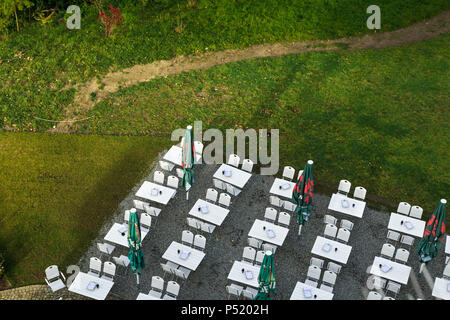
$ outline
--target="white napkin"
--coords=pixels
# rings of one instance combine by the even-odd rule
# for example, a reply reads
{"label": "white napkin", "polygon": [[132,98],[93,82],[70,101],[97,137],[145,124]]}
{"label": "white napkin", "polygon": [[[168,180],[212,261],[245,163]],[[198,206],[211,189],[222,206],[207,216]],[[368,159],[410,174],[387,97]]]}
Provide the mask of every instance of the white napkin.
{"label": "white napkin", "polygon": [[414,227],[414,225],[408,221],[405,221],[404,224],[407,229],[413,229]]}
{"label": "white napkin", "polygon": [[275,232],[271,229],[270,229],[266,231],[268,237],[270,238],[274,238],[275,236]]}
{"label": "white napkin", "polygon": [[229,177],[232,175],[232,171],[230,170],[224,170],[224,176]]}
{"label": "white napkin", "polygon": [[182,250],[182,252],[180,254],[180,258],[184,260],[188,258],[191,252],[192,251],[188,251]]}
{"label": "white napkin", "polygon": [[203,205],[199,207],[201,208],[200,209],[203,214],[204,212],[204,214],[209,212],[208,207],[207,205]]}
{"label": "white napkin", "polygon": [[251,271],[247,271],[246,270],[245,275],[248,280],[253,279],[253,272]]}
{"label": "white napkin", "polygon": [[384,263],[381,267],[381,269],[383,272],[387,272],[392,269],[392,266],[385,264]]}
{"label": "white napkin", "polygon": [[310,289],[303,288],[303,293],[305,298],[309,298],[312,297],[312,293]]}
{"label": "white napkin", "polygon": [[154,187],[151,191],[151,195],[155,196],[159,194],[159,190],[155,188]]}
{"label": "white napkin", "polygon": [[342,202],[341,203],[342,207],[347,208],[349,207],[349,203],[348,200],[344,199],[340,201]]}
{"label": "white napkin", "polygon": [[87,290],[91,291],[95,290],[97,283],[93,282],[89,282],[89,284],[87,286]]}
{"label": "white napkin", "polygon": [[120,233],[124,233],[126,230],[127,232],[128,226],[122,225],[122,226],[118,228],[118,230]]}
{"label": "white napkin", "polygon": [[289,189],[290,188],[290,184],[286,183],[282,185],[281,184],[281,188],[284,190]]}
{"label": "white napkin", "polygon": [[322,250],[327,251],[325,252],[329,252],[330,251],[332,246],[329,244],[327,243],[323,245]]}

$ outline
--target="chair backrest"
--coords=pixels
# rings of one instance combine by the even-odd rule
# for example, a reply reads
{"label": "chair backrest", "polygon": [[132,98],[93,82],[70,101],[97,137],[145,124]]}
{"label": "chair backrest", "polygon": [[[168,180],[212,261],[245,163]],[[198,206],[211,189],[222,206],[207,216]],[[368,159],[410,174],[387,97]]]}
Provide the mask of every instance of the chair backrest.
{"label": "chair backrest", "polygon": [[100,273],[101,271],[102,263],[100,259],[96,257],[91,257],[90,259],[90,263],[89,268],[92,272],[92,270],[99,272]]}
{"label": "chair backrest", "polygon": [[172,275],[173,273],[173,268],[170,266],[164,263],[160,263],[161,268],[162,266],[163,271]]}
{"label": "chair backrest", "polygon": [[366,195],[366,189],[360,186],[357,186],[354,190],[354,192],[353,197],[360,200],[364,200]]}
{"label": "chair backrest", "polygon": [[337,274],[329,270],[325,270],[323,276],[322,281],[328,284],[333,285],[335,284],[337,276]]}
{"label": "chair backrest", "polygon": [[350,231],[352,230],[354,225],[353,222],[350,221],[345,219],[342,219],[340,223],[340,227],[343,228],[344,228]]}
{"label": "chair backrest", "polygon": [[392,245],[388,243],[383,244],[381,254],[381,255],[386,257],[390,259],[394,256],[395,251],[395,247]]}
{"label": "chair backrest", "polygon": [[350,192],[351,184],[348,180],[342,179],[344,180],[340,180],[338,188],[338,192],[346,195]]}
{"label": "chair backrest", "polygon": [[140,221],[141,226],[143,226],[148,229],[151,227],[152,218],[150,214],[145,212],[141,214]]}
{"label": "chair backrest", "polygon": [[304,282],[305,284],[315,288],[318,286],[318,282],[316,281],[314,281],[310,279],[306,279]]}
{"label": "chair backrest", "polygon": [[178,178],[182,179],[184,175],[184,170],[180,168],[176,168],[176,173],[178,177]]}
{"label": "chair backrest", "polygon": [[259,249],[261,247],[262,243],[262,241],[252,237],[249,237],[248,240],[248,245],[254,248]]}
{"label": "chair backrest", "polygon": [[285,166],[283,170],[282,177],[287,179],[292,180],[294,177],[295,173],[295,169],[293,167],[289,166]]}
{"label": "chair backrest", "polygon": [[398,241],[400,238],[400,233],[395,231],[389,230],[388,229],[387,238],[387,239],[395,241]]}
{"label": "chair backrest", "polygon": [[252,160],[248,159],[244,159],[243,162],[241,169],[243,170],[251,173],[252,171],[253,166],[254,164]]}
{"label": "chair backrest", "polygon": [[182,243],[184,244],[193,245],[194,235],[191,231],[187,230],[183,230],[182,233]]}
{"label": "chair backrest", "polygon": [[336,238],[344,242],[348,242],[351,232],[348,230],[344,228],[339,228]]}
{"label": "chair backrest", "polygon": [[420,206],[414,205],[416,206],[412,206],[410,212],[410,216],[414,218],[420,219],[422,218],[423,210]]}
{"label": "chair backrest", "polygon": [[226,187],[223,181],[219,180],[220,179],[213,178],[213,181],[214,187],[219,189],[220,190],[225,190],[226,188]]}
{"label": "chair backrest", "polygon": [[373,276],[372,279],[372,283],[375,289],[379,290],[383,290],[385,288],[387,281],[387,280],[377,276]]}
{"label": "chair backrest", "polygon": [[193,246],[197,248],[204,249],[206,246],[206,239],[203,235],[197,234],[196,234],[194,238]]}
{"label": "chair backrest", "polygon": [[412,246],[414,242],[414,237],[407,235],[402,235],[400,241],[401,244],[406,244],[404,245]]}
{"label": "chair backrest", "polygon": [[375,291],[370,291],[367,297],[367,300],[381,300],[383,296],[377,292]]}
{"label": "chair backrest", "polygon": [[172,188],[177,189],[179,185],[179,179],[175,176],[171,175],[169,176],[168,177],[167,182],[167,186]]}
{"label": "chair backrest", "polygon": [[106,245],[103,243],[97,243],[97,248],[98,248],[100,252],[109,254],[109,252]]}
{"label": "chair backrest", "polygon": [[188,279],[187,278],[187,275],[180,269],[172,269],[174,275],[183,279],[184,280]]}
{"label": "chair backrest", "polygon": [[129,222],[130,210],[125,210],[124,215],[124,221]]}
{"label": "chair backrest", "polygon": [[57,265],[52,265],[48,267],[45,270],[46,279],[49,280],[49,281],[60,277],[60,275],[59,270]]}
{"label": "chair backrest", "polygon": [[450,278],[450,264],[446,264],[443,271],[443,276],[448,277],[446,278]]}
{"label": "chair backrest", "polygon": [[171,171],[170,168],[170,164],[168,162],[161,160],[160,159],[159,164],[162,169],[167,171]]}
{"label": "chair backrest", "polygon": [[226,290],[229,295],[234,295],[238,297],[240,296],[240,293],[237,288],[233,287],[229,285],[227,287],[226,285]]}
{"label": "chair backrest", "polygon": [[218,191],[212,188],[208,188],[206,194],[206,200],[212,201],[214,204],[217,200],[218,194]]}
{"label": "chair backrest", "polygon": [[196,218],[187,217],[187,222],[189,226],[195,229],[200,229],[200,227],[199,220],[195,219]]}
{"label": "chair backrest", "polygon": [[338,224],[338,218],[337,220],[334,216],[326,214],[325,213],[323,221],[325,224],[329,224],[336,225]]}
{"label": "chair backrest", "polygon": [[234,186],[228,183],[226,183],[225,186],[226,190],[229,194],[236,195],[236,191]]}
{"label": "chair backrest", "polygon": [[303,171],[304,170],[299,170],[297,178],[297,180],[299,180],[301,175],[302,175]]}
{"label": "chair backrest", "polygon": [[325,226],[324,235],[325,236],[329,236],[327,237],[335,238],[337,233],[338,228],[333,224],[328,224]]}
{"label": "chair backrest", "polygon": [[228,164],[233,166],[237,167],[239,166],[240,158],[238,155],[234,154],[230,154],[228,161]]}
{"label": "chair backrest", "polygon": [[154,174],[154,182],[161,184],[164,184],[164,173],[160,171],[155,171]]}
{"label": "chair backrest", "polygon": [[248,247],[244,247],[242,256],[243,260],[251,263],[255,260],[256,254],[256,249],[255,249],[251,247],[247,246]]}
{"label": "chair backrest", "polygon": [[151,215],[149,216],[153,216],[157,217],[159,214],[161,210],[161,209],[148,205],[144,205],[144,211],[149,214]]}
{"label": "chair backrest", "polygon": [[283,202],[279,197],[271,195],[270,197],[269,195],[269,200],[271,205],[275,206],[280,207],[283,205]]}
{"label": "chair backrest", "polygon": [[395,255],[395,260],[398,261],[406,263],[409,257],[410,252],[407,250],[402,248],[398,248]]}
{"label": "chair backrest", "polygon": [[179,293],[180,287],[180,286],[177,282],[173,281],[169,281],[167,282],[166,293],[174,297],[177,297]]}
{"label": "chair backrest", "polygon": [[311,279],[319,280],[320,278],[321,272],[321,268],[318,267],[314,265],[310,265],[308,268],[307,277]]}
{"label": "chair backrest", "polygon": [[134,207],[135,208],[139,210],[145,210],[144,207],[145,205],[149,205],[151,204],[138,200],[134,199],[133,201]]}
{"label": "chair backrest", "polygon": [[109,261],[107,261],[103,263],[103,273],[105,273],[111,276],[114,276],[116,271],[116,265],[113,263]]}
{"label": "chair backrest", "polygon": [[283,203],[283,207],[284,209],[292,212],[296,209],[297,205],[289,201],[284,201]]}
{"label": "chair backrest", "polygon": [[396,294],[398,293],[401,288],[401,285],[398,283],[391,281],[390,280],[387,284],[386,289],[388,291],[390,291]]}
{"label": "chair backrest", "polygon": [[199,221],[200,227],[202,232],[203,231],[208,233],[212,233],[215,228],[214,226],[208,223],[206,223]]}
{"label": "chair backrest", "polygon": [[411,207],[411,205],[409,203],[405,202],[400,202],[398,207],[397,212],[403,214],[408,215],[410,211]]}
{"label": "chair backrest", "polygon": [[273,255],[274,254],[275,254],[277,247],[278,246],[268,243],[263,243],[263,245],[262,246],[264,251],[271,251]]}
{"label": "chair backrest", "polygon": [[327,266],[327,270],[328,270],[337,274],[339,274],[341,270],[342,266],[338,264],[331,261],[330,261]]}
{"label": "chair backrest", "polygon": [[253,293],[245,289],[244,288],[241,293],[244,298],[253,300],[255,296]]}
{"label": "chair backrest", "polygon": [[255,262],[257,265],[261,265],[265,255],[265,251],[263,250],[258,250],[256,254]]}
{"label": "chair backrest", "polygon": [[288,227],[290,223],[291,216],[288,213],[284,212],[280,212],[278,218],[278,224],[282,225],[286,227]]}
{"label": "chair backrest", "polygon": [[324,260],[323,259],[315,258],[317,257],[312,257],[310,260],[310,265],[320,267],[318,268],[322,268],[324,264]]}
{"label": "chair backrest", "polygon": [[219,204],[223,205],[228,207],[230,205],[231,201],[231,196],[229,194],[225,193],[221,193],[219,197]]}
{"label": "chair backrest", "polygon": [[275,222],[277,217],[277,213],[276,209],[269,207],[267,207],[265,211],[264,218],[266,220],[273,222]]}
{"label": "chair backrest", "polygon": [[113,259],[116,265],[120,265],[121,266],[126,267],[125,261],[122,260],[121,257],[113,257]]}
{"label": "chair backrest", "polygon": [[204,145],[199,141],[194,141],[194,147],[195,153],[202,154]]}
{"label": "chair backrest", "polygon": [[162,292],[164,287],[164,281],[161,277],[157,276],[153,276],[151,282],[151,286],[152,290],[153,290],[157,291]]}
{"label": "chair backrest", "polygon": [[324,283],[321,283],[320,287],[318,288],[321,290],[322,290],[332,293],[333,291],[333,286],[328,285]]}

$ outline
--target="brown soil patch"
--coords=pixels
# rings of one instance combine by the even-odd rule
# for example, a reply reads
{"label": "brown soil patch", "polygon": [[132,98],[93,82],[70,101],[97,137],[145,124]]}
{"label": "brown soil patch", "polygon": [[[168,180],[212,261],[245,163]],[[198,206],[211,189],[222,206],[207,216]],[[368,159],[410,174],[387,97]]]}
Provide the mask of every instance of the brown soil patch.
{"label": "brown soil patch", "polygon": [[[196,56],[178,56],[169,60],[162,60],[143,65],[138,65],[105,75],[100,82],[104,86],[101,90],[96,78],[77,87],[77,92],[73,104],[67,109],[65,122],[60,122],[55,129],[50,130],[50,132],[70,132],[72,122],[85,118],[88,111],[92,109],[94,105],[111,93],[125,87],[148,81],[157,77],[165,77],[186,71],[206,69],[217,65],[246,60],[259,58],[280,56],[290,54],[299,54],[310,51],[318,51],[341,50],[347,46],[346,50],[377,49],[404,45],[431,39],[450,30],[450,11],[446,11],[427,21],[421,22],[402,29],[390,32],[378,33],[364,36],[360,38],[355,37],[332,40],[323,40],[257,45],[240,50],[228,50],[201,54]],[[91,92],[96,92],[97,96],[95,101],[91,101],[90,96]]]}

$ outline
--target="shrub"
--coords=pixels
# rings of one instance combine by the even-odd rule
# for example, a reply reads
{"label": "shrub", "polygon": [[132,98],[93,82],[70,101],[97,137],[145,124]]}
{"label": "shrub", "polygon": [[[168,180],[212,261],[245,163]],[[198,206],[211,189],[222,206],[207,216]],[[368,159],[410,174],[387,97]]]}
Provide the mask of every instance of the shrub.
{"label": "shrub", "polygon": [[109,37],[112,33],[113,31],[123,18],[122,14],[119,8],[117,7],[112,6],[112,4],[109,4],[109,15],[104,11],[99,13],[98,18],[104,26],[105,27],[106,37]]}

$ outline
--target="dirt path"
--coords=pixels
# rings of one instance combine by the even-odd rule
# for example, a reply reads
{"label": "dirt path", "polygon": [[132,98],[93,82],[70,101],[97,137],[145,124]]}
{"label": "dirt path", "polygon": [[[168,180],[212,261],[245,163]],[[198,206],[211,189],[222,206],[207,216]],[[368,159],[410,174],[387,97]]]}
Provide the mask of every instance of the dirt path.
{"label": "dirt path", "polygon": [[[376,49],[405,45],[433,38],[440,34],[447,33],[450,29],[450,11],[446,11],[427,21],[421,22],[396,31],[372,34],[361,37],[355,37],[332,40],[323,40],[257,45],[241,50],[228,50],[201,54],[196,56],[178,56],[169,60],[162,60],[143,65],[138,65],[105,75],[101,80],[102,89],[99,88],[99,83],[94,79],[77,87],[77,91],[73,104],[66,110],[66,119],[49,132],[70,132],[71,124],[79,119],[86,118],[86,114],[101,100],[105,98],[108,94],[116,91],[120,88],[127,87],[159,77],[165,77],[186,71],[210,68],[217,65],[258,58],[280,56],[290,54],[299,54],[304,52],[313,51]],[[90,95],[94,91],[97,95],[96,101],[91,101]]]}

